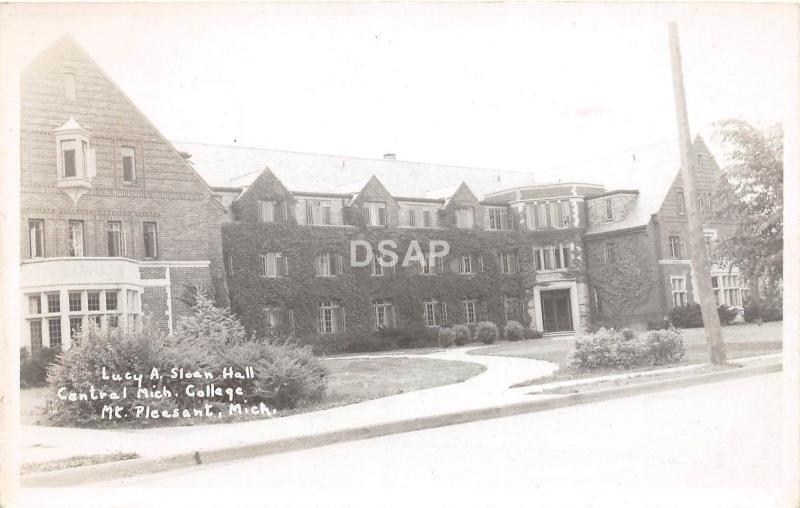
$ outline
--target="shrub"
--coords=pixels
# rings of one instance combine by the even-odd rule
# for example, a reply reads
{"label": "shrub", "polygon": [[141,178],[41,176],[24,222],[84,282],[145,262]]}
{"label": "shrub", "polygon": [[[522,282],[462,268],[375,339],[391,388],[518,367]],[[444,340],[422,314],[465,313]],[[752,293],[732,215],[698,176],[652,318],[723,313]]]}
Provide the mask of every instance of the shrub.
{"label": "shrub", "polygon": [[752,322],[760,320],[764,322],[773,321],[780,321],[783,319],[782,308],[782,302],[779,298],[767,299],[760,298],[750,301],[744,308],[744,318],[746,322]]}
{"label": "shrub", "polygon": [[678,363],[681,361],[685,353],[684,344],[679,332],[675,330],[650,330],[644,337],[644,346],[647,353],[647,362],[651,365],[664,365]]}
{"label": "shrub", "polygon": [[452,346],[455,342],[455,333],[452,328],[442,327],[438,331],[437,339],[440,347],[444,347],[446,348]]}
{"label": "shrub", "polygon": [[720,322],[723,325],[728,325],[732,323],[736,318],[739,314],[739,310],[735,308],[724,305],[717,306],[717,310]]}
{"label": "shrub", "polygon": [[524,338],[525,329],[521,323],[511,320],[513,321],[508,321],[504,327],[504,336],[505,340],[512,341],[518,341]]}
{"label": "shrub", "polygon": [[455,336],[454,341],[457,346],[462,346],[471,341],[471,337],[470,330],[468,326],[463,324],[457,324],[452,327],[452,332],[453,330]]}
{"label": "shrub", "polygon": [[702,327],[703,323],[700,305],[696,303],[693,303],[685,306],[673,308],[670,312],[670,320],[675,327],[682,328],[691,328]]}
{"label": "shrub", "polygon": [[628,329],[619,330],[602,328],[595,333],[580,337],[576,341],[569,359],[569,366],[571,370],[582,372],[600,369],[629,369],[651,365],[661,365],[680,362],[685,352],[683,342],[678,331],[672,330],[652,330],[640,337]]}
{"label": "shrub", "polygon": [[25,388],[43,386],[47,385],[47,369],[55,360],[60,350],[53,348],[46,348],[44,347],[36,350],[33,354],[29,354],[27,348],[20,348],[20,387]]}
{"label": "shrub", "polygon": [[397,349],[396,337],[390,334],[383,335],[379,332],[371,334],[360,334],[347,337],[344,341],[344,345],[342,349],[347,352],[354,353],[382,351]]}
{"label": "shrub", "polygon": [[647,321],[647,330],[664,330],[670,328],[670,323],[668,319],[657,321]]}
{"label": "shrub", "polygon": [[543,333],[533,328],[526,328],[524,329],[523,338],[526,340],[538,339],[543,337]]}
{"label": "shrub", "polygon": [[477,324],[475,338],[485,344],[493,344],[497,339],[499,334],[497,325],[495,323],[487,321],[482,321]]}

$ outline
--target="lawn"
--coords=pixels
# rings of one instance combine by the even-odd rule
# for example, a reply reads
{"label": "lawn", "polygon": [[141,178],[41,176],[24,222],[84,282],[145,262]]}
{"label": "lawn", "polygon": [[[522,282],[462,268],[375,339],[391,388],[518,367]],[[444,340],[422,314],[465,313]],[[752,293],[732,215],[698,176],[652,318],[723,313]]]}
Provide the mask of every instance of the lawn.
{"label": "lawn", "polygon": [[[279,416],[315,411],[374,399],[463,381],[482,372],[484,367],[475,363],[429,359],[391,358],[354,358],[352,359],[329,359],[323,361],[330,373],[327,391],[324,399],[316,404],[279,412]],[[21,424],[26,425],[40,424],[47,425],[47,419],[42,413],[48,392],[48,388],[32,388],[21,390]],[[245,419],[240,417],[236,419],[208,420],[164,419],[156,421],[171,424],[223,423]]]}
{"label": "lawn", "polygon": [[[576,374],[565,369],[575,339],[558,339],[538,339],[504,344],[470,351],[469,354],[519,357],[549,361],[559,365],[560,370],[552,376],[538,379],[536,383],[547,382],[582,377],[595,376],[620,372],[607,370]],[[782,322],[772,322],[761,325],[751,324],[734,325],[723,327],[723,333],[728,359],[733,359],[774,353],[782,350]],[[703,328],[683,329],[681,333],[687,352],[679,365],[703,364],[708,362],[707,348]]]}

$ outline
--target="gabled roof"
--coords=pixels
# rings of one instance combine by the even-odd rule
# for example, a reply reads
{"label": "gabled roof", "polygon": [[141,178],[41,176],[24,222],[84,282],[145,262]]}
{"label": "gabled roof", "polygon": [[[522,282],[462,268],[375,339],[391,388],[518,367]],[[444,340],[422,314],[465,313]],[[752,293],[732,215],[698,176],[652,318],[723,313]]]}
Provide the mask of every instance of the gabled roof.
{"label": "gabled roof", "polygon": [[[615,189],[625,189],[638,190],[635,204],[622,221],[597,225],[586,230],[587,235],[599,234],[646,226],[654,214],[658,213],[673,184],[680,176],[681,165],[678,140],[669,140],[614,154],[604,159],[590,162],[585,165],[563,168],[564,174],[571,171],[594,172],[609,191],[607,194],[615,193]],[[703,151],[707,150],[701,137],[697,136],[692,146]]]}
{"label": "gabled roof", "polygon": [[386,159],[374,159],[218,145],[183,142],[172,142],[178,149],[191,155],[190,162],[211,187],[247,187],[268,166],[291,192],[346,193],[358,192],[374,174],[391,195],[424,198],[429,190],[452,186],[454,191],[463,180],[480,199],[487,193],[509,187],[534,184],[533,173],[528,172],[474,168],[423,163]]}

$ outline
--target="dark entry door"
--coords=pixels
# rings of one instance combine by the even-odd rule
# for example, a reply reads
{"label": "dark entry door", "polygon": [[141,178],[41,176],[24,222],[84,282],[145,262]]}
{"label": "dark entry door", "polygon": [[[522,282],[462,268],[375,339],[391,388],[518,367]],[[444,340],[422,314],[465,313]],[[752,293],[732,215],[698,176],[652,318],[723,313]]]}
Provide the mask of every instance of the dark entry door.
{"label": "dark entry door", "polygon": [[556,332],[565,332],[574,331],[572,322],[570,290],[549,290],[540,293],[542,310],[543,324],[545,333]]}

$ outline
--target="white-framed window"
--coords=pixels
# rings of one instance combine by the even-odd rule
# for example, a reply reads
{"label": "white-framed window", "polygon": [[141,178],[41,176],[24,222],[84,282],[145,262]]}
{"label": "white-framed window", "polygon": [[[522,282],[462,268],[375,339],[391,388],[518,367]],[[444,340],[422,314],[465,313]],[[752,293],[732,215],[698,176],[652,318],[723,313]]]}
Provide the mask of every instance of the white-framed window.
{"label": "white-framed window", "polygon": [[143,222],[144,255],[147,258],[154,259],[158,257],[158,230],[156,222]]}
{"label": "white-framed window", "polygon": [[411,227],[416,227],[417,221],[417,210],[416,210],[412,208],[408,210],[408,225]]}
{"label": "white-framed window", "polygon": [[592,299],[593,309],[595,313],[599,314],[602,310],[602,305],[599,290],[597,286],[592,286]]}
{"label": "white-framed window", "polygon": [[446,303],[435,299],[425,299],[423,308],[425,323],[428,327],[443,326],[447,326],[448,324]]}
{"label": "white-framed window", "polygon": [[607,198],[603,201],[605,202],[606,216],[606,220],[609,221],[613,221],[614,216],[613,215],[613,205],[612,200],[611,198]]}
{"label": "white-framed window", "polygon": [[308,225],[329,225],[333,224],[332,213],[332,204],[330,200],[309,200],[311,199],[305,201],[305,223]]}
{"label": "white-framed window", "polygon": [[372,276],[381,276],[395,273],[395,268],[393,264],[387,259],[382,260],[381,256],[375,255],[370,265],[370,271]]}
{"label": "white-framed window", "polygon": [[107,226],[108,256],[113,257],[120,257],[125,255],[124,248],[124,239],[122,225],[121,221],[108,221]]}
{"label": "white-framed window", "polygon": [[459,228],[466,229],[470,229],[474,228],[474,209],[470,207],[461,207],[455,209],[456,225]]}
{"label": "white-framed window", "polygon": [[478,303],[477,300],[470,299],[468,300],[464,300],[464,304],[465,316],[466,323],[470,324],[477,323],[477,307]]}
{"label": "white-framed window", "polygon": [[261,260],[261,277],[275,278],[288,276],[288,262],[286,257],[280,252],[269,252],[260,256]]}
{"label": "white-framed window", "polygon": [[387,226],[387,217],[386,202],[365,202],[362,206],[365,225],[370,226]]}
{"label": "white-framed window", "polygon": [[470,274],[475,273],[473,270],[471,255],[468,254],[460,256],[459,261],[459,273],[464,274]]}
{"label": "white-framed window", "polygon": [[32,219],[28,221],[29,235],[29,256],[32,258],[37,258],[44,257],[44,220],[40,219]]}
{"label": "white-framed window", "polygon": [[43,347],[42,319],[35,319],[29,321],[30,344],[31,348],[31,352],[35,352]]}
{"label": "white-framed window", "polygon": [[89,147],[89,132],[83,128],[71,117],[64,125],[55,130],[55,140],[58,154],[57,159],[57,167],[58,177],[62,182],[69,179],[78,178],[93,178],[95,174],[95,149]]}
{"label": "white-framed window", "polygon": [[329,301],[321,302],[319,306],[319,332],[324,334],[341,333],[345,331],[344,309],[340,305],[338,301]]}
{"label": "white-framed window", "polygon": [[71,220],[68,222],[69,234],[69,256],[74,257],[80,257],[84,256],[84,222],[80,220]]}
{"label": "white-framed window", "polygon": [[123,182],[132,183],[136,181],[136,171],[135,148],[128,146],[122,146],[120,149],[122,160],[122,166]]}
{"label": "white-framed window", "polygon": [[674,307],[683,307],[688,305],[688,300],[685,277],[672,276],[670,279],[673,302]]}
{"label": "white-framed window", "polygon": [[64,73],[65,82],[64,80],[65,88],[65,96],[67,100],[72,101],[76,101],[76,92],[75,75],[72,73]]}
{"label": "white-framed window", "polygon": [[740,275],[732,274],[721,276],[722,286],[722,290],[724,297],[724,303],[729,306],[740,307],[743,305],[742,289],[740,283]]}
{"label": "white-framed window", "polygon": [[535,217],[536,229],[548,229],[548,211],[546,203],[538,203],[534,209]]}
{"label": "white-framed window", "polygon": [[78,176],[78,170],[79,162],[78,158],[77,141],[73,139],[61,140],[61,152],[63,172],[64,178],[70,178]]}
{"label": "white-framed window", "polygon": [[504,251],[498,252],[497,256],[499,272],[507,274],[519,272],[519,260],[516,250],[512,251]]}
{"label": "white-framed window", "polygon": [[373,320],[373,327],[376,331],[381,328],[391,328],[396,326],[394,308],[391,301],[383,299],[377,299],[372,302]]}
{"label": "white-framed window", "polygon": [[541,270],[558,270],[570,268],[573,264],[572,247],[572,243],[564,243],[535,248],[533,252],[534,258],[534,269],[538,271]]}
{"label": "white-framed window", "polygon": [[266,334],[271,337],[280,336],[294,336],[294,318],[292,309],[288,309],[281,305],[268,305],[264,310]]}
{"label": "white-framed window", "polygon": [[508,229],[508,212],[506,209],[497,207],[488,207],[487,210],[489,221],[489,230],[499,230]]}
{"label": "white-framed window", "polygon": [[320,277],[325,277],[338,276],[343,274],[343,265],[342,256],[333,252],[326,252],[318,255],[316,258],[316,275]]}
{"label": "white-framed window", "polygon": [[715,305],[719,306],[725,304],[721,290],[720,281],[719,282],[720,276],[711,276],[711,283],[712,289],[714,296]]}
{"label": "white-framed window", "polygon": [[423,275],[429,275],[439,273],[443,273],[444,269],[444,260],[440,258],[434,257],[432,253],[428,252],[423,254],[425,261],[421,263],[418,263],[419,273]]}
{"label": "white-framed window", "polygon": [[559,200],[560,215],[559,220],[560,222],[559,227],[563,228],[572,227],[572,220],[571,205],[569,200]]}
{"label": "white-framed window", "polygon": [[681,254],[681,242],[680,237],[676,235],[668,236],[668,240],[669,254],[671,259],[682,259]]}
{"label": "white-framed window", "polygon": [[271,223],[275,222],[275,214],[276,202],[271,200],[259,200],[259,221],[266,223]]}

